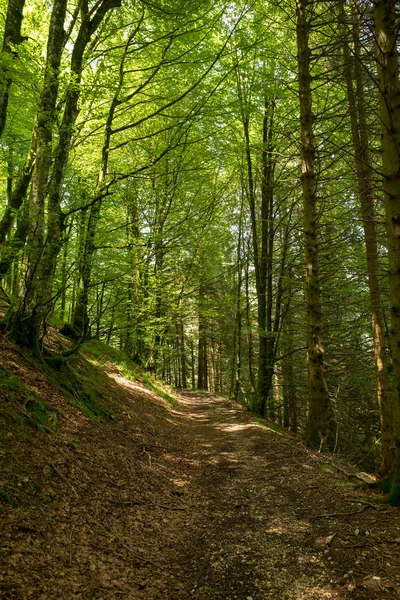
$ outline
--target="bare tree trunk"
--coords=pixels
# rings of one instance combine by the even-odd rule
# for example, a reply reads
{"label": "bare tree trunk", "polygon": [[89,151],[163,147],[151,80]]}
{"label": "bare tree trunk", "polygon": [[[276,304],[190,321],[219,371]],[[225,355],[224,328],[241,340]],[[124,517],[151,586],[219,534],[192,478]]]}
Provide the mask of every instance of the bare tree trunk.
{"label": "bare tree trunk", "polygon": [[60,318],[63,322],[65,315],[66,302],[67,282],[68,277],[67,274],[67,262],[69,241],[73,224],[72,219],[68,229],[64,234],[63,251],[61,271],[61,299]]}
{"label": "bare tree trunk", "polygon": [[[293,361],[293,353],[295,349],[293,337],[292,309],[289,303],[285,321],[284,339],[283,348],[284,352],[287,356],[283,360],[282,370],[283,380],[283,409],[284,407],[283,423],[284,427],[295,433],[297,432],[297,402]],[[291,288],[290,283],[292,274],[289,270],[288,276],[289,284],[288,297],[291,297]]]}
{"label": "bare tree trunk", "polygon": [[355,162],[364,232],[367,264],[368,282],[372,313],[372,329],[375,363],[377,378],[377,392],[380,415],[382,454],[380,472],[384,475],[388,473],[393,461],[393,455],[391,447],[391,409],[390,404],[387,359],[385,347],[385,323],[381,289],[379,278],[379,265],[374,194],[373,189],[373,177],[370,156],[363,78],[358,26],[353,21],[353,35],[355,60],[352,61],[346,39],[343,48],[344,67],[348,99],[352,138],[355,157]]}
{"label": "bare tree trunk", "polygon": [[123,88],[125,76],[125,63],[131,42],[137,30],[131,33],[126,43],[119,67],[119,80],[111,103],[109,108],[105,127],[101,162],[94,196],[90,207],[85,239],[84,252],[78,266],[78,289],[74,314],[73,315],[73,328],[79,336],[84,337],[87,335],[88,327],[89,323],[88,318],[88,310],[89,290],[91,281],[93,261],[96,249],[95,244],[95,237],[98,223],[100,218],[102,201],[105,196],[105,192],[104,185],[107,174],[109,154],[112,132],[112,125],[114,120],[115,112],[122,102],[120,95]]}
{"label": "bare tree trunk", "polygon": [[321,448],[328,437],[330,425],[330,402],[325,379],[323,359],[324,351],[322,332],[322,311],[318,264],[318,234],[316,206],[317,202],[316,187],[315,158],[316,153],[313,129],[312,96],[311,86],[309,34],[310,28],[309,18],[307,13],[311,3],[307,0],[297,0],[296,4],[300,113],[302,169],[303,207],[305,246],[306,284],[306,293],[308,334],[307,338],[308,354],[308,415],[306,436],[309,444]]}
{"label": "bare tree trunk", "polygon": [[195,376],[195,364],[194,347],[194,343],[193,338],[190,339],[191,357],[191,383],[193,391],[196,387]]}
{"label": "bare tree trunk", "polygon": [[252,323],[250,307],[249,282],[249,247],[247,247],[247,254],[245,274],[245,282],[246,304],[246,322],[247,332],[248,354],[248,364],[250,387],[251,396],[253,397],[255,390],[255,381],[253,365],[253,357],[254,353],[253,348]]}
{"label": "bare tree trunk", "polygon": [[236,307],[235,324],[233,338],[232,365],[232,369],[230,391],[229,395],[235,400],[237,401],[239,397],[241,378],[242,340],[242,312],[241,301],[243,274],[242,253],[242,232],[243,210],[243,199],[242,199],[239,222],[238,240],[237,247],[237,277],[236,300]]}
{"label": "bare tree trunk", "polygon": [[184,326],[182,318],[180,320],[180,357],[181,361],[182,379],[182,386],[185,390],[187,387],[187,378],[186,355],[186,350],[185,339]]}
{"label": "bare tree trunk", "polygon": [[199,314],[199,322],[198,345],[198,370],[197,385],[198,389],[208,390],[207,360],[207,344],[205,331],[206,327],[205,325],[203,316]]}

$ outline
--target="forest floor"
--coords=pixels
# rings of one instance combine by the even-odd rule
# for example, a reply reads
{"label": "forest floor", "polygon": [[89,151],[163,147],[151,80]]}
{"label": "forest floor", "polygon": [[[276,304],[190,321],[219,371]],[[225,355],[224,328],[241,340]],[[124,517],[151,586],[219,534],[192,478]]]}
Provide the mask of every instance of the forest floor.
{"label": "forest floor", "polygon": [[[3,343],[0,358],[4,373],[0,397],[0,468],[0,597],[5,600],[251,600],[291,600],[400,598],[400,509],[373,502],[374,493],[356,487],[355,471],[331,457],[307,450],[298,439],[255,419],[241,407],[209,394],[197,392],[180,393],[178,404],[172,405],[138,383],[125,378],[112,361],[104,361],[101,369],[87,354],[76,366],[84,380],[96,381],[101,390],[102,415],[95,419],[65,400],[60,387],[17,350]],[[56,419],[53,432],[18,426],[18,415],[27,417],[36,405],[17,401],[15,394],[15,378],[21,382],[20,394],[38,393],[47,407],[48,431]]]}

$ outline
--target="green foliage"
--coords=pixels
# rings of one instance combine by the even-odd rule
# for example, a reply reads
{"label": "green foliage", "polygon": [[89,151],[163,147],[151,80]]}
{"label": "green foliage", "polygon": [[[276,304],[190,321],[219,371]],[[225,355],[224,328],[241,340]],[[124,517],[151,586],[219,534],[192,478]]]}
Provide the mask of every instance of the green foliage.
{"label": "green foliage", "polygon": [[[257,235],[268,221],[270,252],[270,330],[279,322],[274,339],[277,345],[276,378],[273,403],[280,407],[284,393],[295,396],[299,431],[304,430],[307,412],[306,322],[303,285],[304,273],[299,147],[299,115],[296,73],[295,8],[257,1],[249,5],[178,0],[139,4],[128,0],[110,12],[86,50],[81,82],[72,86],[79,95],[79,115],[74,130],[71,155],[62,176],[62,210],[66,216],[63,244],[55,266],[52,299],[45,311],[45,325],[73,322],[78,293],[86,276],[88,334],[99,339],[87,342],[83,351],[90,360],[101,367],[112,361],[127,380],[138,381],[174,405],[177,401],[171,386],[196,388],[200,351],[199,338],[204,338],[210,391],[226,395],[229,390],[240,344],[241,352],[239,400],[257,411],[258,401],[254,393],[258,354],[257,297],[244,130],[244,119],[248,119],[249,152],[252,163]],[[323,5],[308,6],[314,17],[308,40],[313,58],[312,79],[318,189],[317,209],[327,382],[338,425],[337,451],[351,461],[373,470],[379,465],[379,424],[364,241],[358,199],[337,17],[327,22]],[[29,149],[44,77],[51,2],[31,1],[24,12],[24,41],[18,48],[18,59],[0,56],[0,63],[12,76],[7,123],[0,145],[0,220],[9,201],[7,185],[15,188]],[[57,414],[27,386],[0,367],[0,391],[5,400],[15,404],[16,412],[0,410],[6,434],[21,426],[51,433],[57,429]],[[91,419],[110,420],[115,418],[100,392],[102,378],[95,373],[78,375],[70,370],[60,384],[68,393],[69,401]],[[362,48],[363,69],[373,71],[365,80],[372,166],[376,174],[382,173],[377,114],[378,92],[368,34]],[[71,72],[71,55],[82,19],[72,22],[73,2],[64,29],[72,28],[62,58],[50,156],[55,156]],[[17,250],[11,272],[0,284],[10,300],[29,306],[26,285],[38,265],[26,272],[26,258],[34,254],[28,246],[23,253]],[[267,103],[275,104],[270,157],[274,161],[271,210],[266,219],[260,210],[264,187],[263,155],[265,148],[263,121]],[[380,269],[387,270],[380,182],[375,178]],[[0,251],[0,260],[8,256],[20,215],[16,211],[14,223]],[[51,205],[45,197],[44,222],[37,227],[47,232]],[[65,371],[64,359],[49,357],[49,366]],[[383,304],[388,306],[387,278],[382,278]],[[267,427],[280,430],[276,423],[260,421]],[[266,414],[279,420],[281,415],[270,410]],[[112,132],[108,146],[104,146],[106,132]],[[288,256],[282,252],[288,235]],[[88,224],[97,223],[89,235]]]}

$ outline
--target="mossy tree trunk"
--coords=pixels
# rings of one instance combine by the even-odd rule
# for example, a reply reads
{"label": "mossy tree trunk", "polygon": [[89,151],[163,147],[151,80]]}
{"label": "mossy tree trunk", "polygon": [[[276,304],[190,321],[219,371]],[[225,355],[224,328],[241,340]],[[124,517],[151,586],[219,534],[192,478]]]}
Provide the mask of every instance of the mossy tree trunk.
{"label": "mossy tree trunk", "polygon": [[37,111],[36,136],[36,158],[32,178],[28,231],[28,247],[29,251],[25,293],[16,311],[12,307],[6,317],[11,321],[14,337],[21,343],[37,348],[41,314],[35,301],[35,293],[39,284],[37,275],[44,248],[45,226],[45,200],[52,157],[52,149],[53,131],[56,115],[56,106],[59,84],[59,74],[64,38],[64,24],[66,13],[67,0],[54,0],[48,36],[46,66],[43,87]]}
{"label": "mossy tree trunk", "polygon": [[[67,89],[63,116],[59,132],[58,143],[53,155],[52,144],[59,84],[59,72],[65,38],[64,25],[67,4],[67,0],[55,0],[51,17],[47,51],[47,59],[44,85],[37,116],[36,135],[36,158],[32,178],[28,235],[29,255],[26,292],[14,318],[17,339],[28,345],[35,345],[46,317],[52,307],[53,281],[57,258],[62,246],[64,222],[64,216],[61,210],[62,187],[65,170],[67,166],[74,127],[79,110],[80,84],[82,73],[84,52],[93,34],[99,26],[108,10],[120,4],[120,0],[104,0],[99,3],[95,12],[82,9],[82,22],[74,46],[71,57],[70,81]],[[47,228],[45,222],[47,213]],[[48,195],[47,207],[45,203]]]}
{"label": "mossy tree trunk", "polygon": [[[108,11],[121,5],[121,0],[102,0],[94,14],[85,7],[85,12],[82,16],[82,20],[73,49],[71,59],[70,80],[66,95],[64,112],[59,134],[59,140],[54,154],[52,174],[49,186],[48,201],[48,215],[47,234],[42,257],[40,261],[37,276],[40,286],[36,293],[38,308],[42,320],[45,312],[52,303],[53,281],[57,257],[62,247],[64,224],[64,216],[61,209],[62,191],[65,171],[67,167],[74,128],[79,111],[78,103],[80,98],[84,53],[93,35],[97,31]],[[40,307],[45,307],[41,311]]]}
{"label": "mossy tree trunk", "polygon": [[379,77],[383,183],[385,206],[388,252],[391,319],[390,330],[390,342],[393,364],[393,391],[392,404],[394,460],[389,476],[390,485],[389,502],[396,505],[400,505],[400,96],[398,38],[398,17],[397,4],[392,0],[377,0],[374,4],[373,17],[374,21],[377,65]]}
{"label": "mossy tree trunk", "polygon": [[[21,33],[21,27],[23,19],[23,11],[26,0],[8,0],[7,10],[4,31],[2,50],[3,55],[16,56],[16,48],[23,40]],[[5,62],[2,66],[0,72],[0,138],[1,138],[5,128],[7,116],[7,112],[9,97],[9,93],[12,82],[12,69]]]}

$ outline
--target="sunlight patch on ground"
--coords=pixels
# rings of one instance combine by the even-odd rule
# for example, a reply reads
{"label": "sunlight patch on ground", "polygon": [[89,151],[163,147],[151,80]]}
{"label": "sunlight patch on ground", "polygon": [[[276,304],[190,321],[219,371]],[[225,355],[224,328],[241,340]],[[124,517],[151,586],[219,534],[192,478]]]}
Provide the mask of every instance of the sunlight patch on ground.
{"label": "sunlight patch on ground", "polygon": [[189,485],[190,481],[190,479],[186,480],[180,479],[172,479],[170,480],[175,486],[180,487],[184,487]]}
{"label": "sunlight patch on ground", "polygon": [[189,413],[187,416],[191,419],[196,421],[206,423],[206,422],[210,422],[210,418],[208,417],[204,417],[204,416],[192,413]]}
{"label": "sunlight patch on ground", "polygon": [[281,535],[289,533],[291,534],[296,533],[303,533],[308,531],[312,528],[308,521],[300,520],[291,521],[286,523],[280,519],[274,519],[265,530],[265,533]]}
{"label": "sunlight patch on ground", "polygon": [[266,529],[265,530],[266,533],[272,534],[283,535],[284,532],[282,526],[279,526],[275,525],[277,526],[272,526]]}
{"label": "sunlight patch on ground", "polygon": [[307,584],[303,584],[299,582],[296,585],[295,596],[293,597],[297,600],[315,600],[319,599],[328,600],[344,600],[344,596],[339,592],[335,590],[329,589],[324,588],[319,586],[314,586]]}
{"label": "sunlight patch on ground", "polygon": [[295,526],[292,529],[297,532],[306,532],[312,530],[312,528],[310,522],[302,520],[298,520],[295,522]]}
{"label": "sunlight patch on ground", "polygon": [[320,564],[321,560],[319,556],[313,555],[299,555],[297,559],[299,563],[304,564]]}
{"label": "sunlight patch on ground", "polygon": [[282,535],[285,531],[284,525],[280,519],[275,519],[270,523],[269,527],[264,530],[266,533]]}
{"label": "sunlight patch on ground", "polygon": [[140,384],[133,382],[122,377],[114,374],[108,374],[108,376],[114,380],[117,384],[123,387],[139,391],[148,395],[152,397],[154,397],[155,394]]}
{"label": "sunlight patch on ground", "polygon": [[249,424],[224,424],[216,425],[215,428],[220,430],[222,431],[231,432],[235,432],[253,429],[257,429],[261,428],[261,426],[257,424],[251,423]]}

